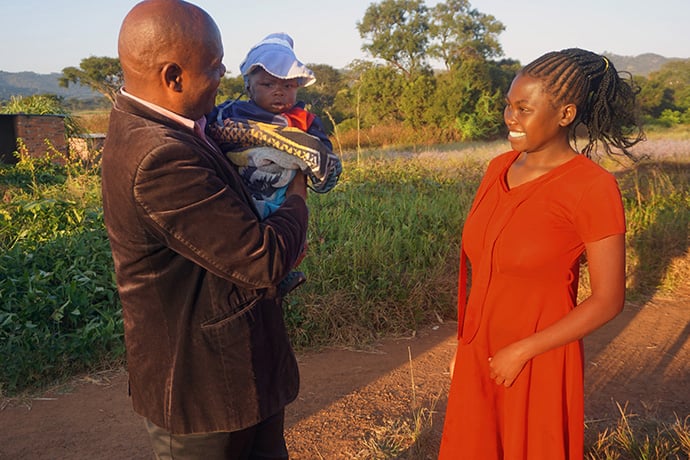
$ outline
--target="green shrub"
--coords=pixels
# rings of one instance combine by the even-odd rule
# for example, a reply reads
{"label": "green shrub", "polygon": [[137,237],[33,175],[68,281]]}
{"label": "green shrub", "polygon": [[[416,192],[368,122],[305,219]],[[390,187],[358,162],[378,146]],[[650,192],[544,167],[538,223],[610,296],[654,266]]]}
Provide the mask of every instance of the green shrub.
{"label": "green shrub", "polygon": [[11,96],[10,100],[0,105],[0,113],[7,114],[35,114],[39,115],[52,114],[56,114],[65,115],[66,136],[73,136],[82,132],[83,130],[76,119],[69,112],[64,101],[60,96],[46,94],[44,95],[18,96]]}
{"label": "green shrub", "polygon": [[5,275],[0,281],[0,296],[2,303],[0,310],[0,355],[7,358],[3,366],[0,389],[11,393],[24,388],[36,386],[96,367],[107,360],[121,357],[123,352],[123,325],[112,275],[112,264],[107,240],[102,229],[102,219],[86,220],[84,230],[57,237],[39,244],[17,244],[0,255],[0,261]]}
{"label": "green shrub", "polygon": [[[482,145],[458,143],[453,150],[419,152],[364,152],[353,161],[345,154],[342,182],[330,194],[310,194],[309,248],[301,269],[307,274],[308,282],[286,298],[286,318],[293,341],[298,348],[333,344],[359,346],[384,335],[411,334],[419,327],[441,319],[455,319],[458,251],[462,225],[487,161],[503,147],[493,144]],[[25,156],[14,166],[0,167],[0,317],[0,355],[3,363],[0,378],[0,392],[13,393],[122,359],[124,353],[121,308],[115,286],[112,262],[102,216],[98,169],[85,169],[78,164],[59,165]],[[626,208],[630,293],[648,295],[661,286],[671,287],[687,278],[687,268],[676,263],[686,259],[690,198],[686,163],[654,161],[618,173]]]}
{"label": "green shrub", "polygon": [[383,334],[410,333],[422,325],[438,319],[454,317],[457,276],[458,245],[462,219],[468,208],[479,180],[482,168],[479,163],[466,163],[455,165],[448,159],[444,168],[439,168],[439,161],[392,158],[363,161],[360,165],[345,163],[343,180],[335,190],[325,195],[312,194],[309,198],[310,213],[309,246],[305,260],[300,268],[306,272],[309,281],[288,298],[287,309],[293,340],[297,346],[310,346],[334,343],[357,345]]}
{"label": "green shrub", "polygon": [[2,269],[0,280],[0,356],[4,356],[0,384],[0,393],[32,388],[96,367],[109,360],[119,359],[123,354],[121,311],[113,278],[113,267],[103,223],[98,181],[95,171],[81,171],[73,165],[61,166],[44,159],[32,159],[26,156],[14,166],[0,168],[0,189],[4,198],[0,204],[0,265]]}

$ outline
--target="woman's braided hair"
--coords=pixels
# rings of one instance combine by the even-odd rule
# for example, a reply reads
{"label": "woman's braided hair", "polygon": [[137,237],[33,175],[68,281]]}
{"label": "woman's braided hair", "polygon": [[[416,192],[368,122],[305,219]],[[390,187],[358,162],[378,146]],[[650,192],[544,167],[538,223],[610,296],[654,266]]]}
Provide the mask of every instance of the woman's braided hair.
{"label": "woman's braided hair", "polygon": [[[635,97],[639,90],[628,73],[628,79],[622,78],[611,62],[605,57],[583,49],[573,48],[547,53],[524,67],[520,73],[542,80],[547,92],[551,93],[555,105],[574,103],[577,108],[577,115],[571,126],[569,136],[575,144],[577,127],[581,124],[586,125],[588,132],[588,142],[582,151],[588,158],[600,142],[607,154],[622,153],[630,158],[634,158],[628,148],[645,139],[638,117]],[[612,152],[612,146],[621,152]]]}

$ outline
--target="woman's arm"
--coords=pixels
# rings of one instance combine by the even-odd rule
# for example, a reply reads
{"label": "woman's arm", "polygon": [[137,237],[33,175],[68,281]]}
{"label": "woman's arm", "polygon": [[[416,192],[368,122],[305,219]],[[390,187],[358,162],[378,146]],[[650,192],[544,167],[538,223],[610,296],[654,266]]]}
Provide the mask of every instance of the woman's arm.
{"label": "woman's arm", "polygon": [[510,387],[528,360],[547,351],[579,339],[599,328],[622,311],[625,298],[625,235],[617,234],[586,245],[586,250],[591,287],[591,295],[564,317],[552,325],[498,351],[494,356],[489,358],[490,376],[498,384]]}

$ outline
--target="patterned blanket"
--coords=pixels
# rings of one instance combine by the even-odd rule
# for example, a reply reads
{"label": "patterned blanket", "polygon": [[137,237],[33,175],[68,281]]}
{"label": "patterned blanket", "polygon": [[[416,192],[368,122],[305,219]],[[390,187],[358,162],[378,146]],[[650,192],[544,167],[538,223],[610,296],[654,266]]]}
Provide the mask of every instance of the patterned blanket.
{"label": "patterned blanket", "polygon": [[[292,169],[301,169],[310,179],[310,188],[319,193],[325,193],[334,187],[342,170],[341,162],[336,155],[316,137],[296,128],[249,120],[243,121],[227,118],[222,120],[222,124],[215,122],[208,124],[207,132],[227,155],[233,163],[240,167],[263,169],[262,180],[266,181],[266,174],[276,173],[276,168],[269,164],[273,162],[277,166]],[[256,147],[269,147],[277,151],[272,154],[270,149],[253,149]],[[292,157],[287,159],[286,154]]]}

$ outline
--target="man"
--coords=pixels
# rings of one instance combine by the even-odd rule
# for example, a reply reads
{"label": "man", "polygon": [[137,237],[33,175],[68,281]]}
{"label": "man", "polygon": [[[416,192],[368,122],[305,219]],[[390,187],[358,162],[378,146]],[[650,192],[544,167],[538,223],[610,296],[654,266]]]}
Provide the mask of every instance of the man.
{"label": "man", "polygon": [[225,71],[220,33],[213,19],[198,7],[180,0],[146,0],[136,5],[123,20],[117,48],[124,74],[124,85],[112,111],[102,165],[103,206],[123,310],[130,388],[134,410],[145,418],[157,458],[194,459],[288,458],[283,433],[284,406],[296,398],[299,384],[297,364],[287,336],[276,286],[294,265],[304,245],[307,230],[306,181],[301,173],[291,184],[286,201],[273,215],[261,222],[251,198],[231,164],[203,134],[204,115],[213,109],[218,84]]}

